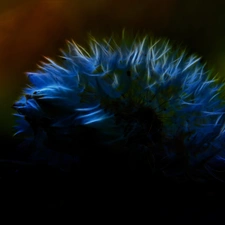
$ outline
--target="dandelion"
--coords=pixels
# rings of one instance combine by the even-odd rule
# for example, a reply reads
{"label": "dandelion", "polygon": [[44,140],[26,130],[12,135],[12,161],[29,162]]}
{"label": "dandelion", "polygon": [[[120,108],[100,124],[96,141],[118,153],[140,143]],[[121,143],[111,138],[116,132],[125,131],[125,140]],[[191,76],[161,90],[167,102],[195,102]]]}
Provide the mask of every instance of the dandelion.
{"label": "dandelion", "polygon": [[[105,150],[119,153],[125,151],[135,152],[135,157],[144,153],[153,172],[159,170],[167,176],[176,177],[187,177],[197,180],[203,180],[211,177],[221,179],[219,171],[224,167],[225,105],[221,95],[221,89],[223,85],[217,82],[216,77],[212,78],[211,72],[206,70],[196,55],[189,56],[186,52],[175,48],[166,40],[154,40],[147,36],[130,42],[123,36],[119,42],[113,39],[98,41],[92,37],[90,43],[88,51],[72,41],[68,41],[68,50],[62,52],[60,65],[48,58],[39,67],[38,71],[27,73],[30,84],[24,91],[23,95],[13,106],[17,112],[15,116],[17,117],[16,135],[24,134],[33,158],[46,160],[62,165],[58,162],[66,164],[84,151],[87,141],[95,146],[100,146]],[[97,151],[93,147],[90,151]]]}

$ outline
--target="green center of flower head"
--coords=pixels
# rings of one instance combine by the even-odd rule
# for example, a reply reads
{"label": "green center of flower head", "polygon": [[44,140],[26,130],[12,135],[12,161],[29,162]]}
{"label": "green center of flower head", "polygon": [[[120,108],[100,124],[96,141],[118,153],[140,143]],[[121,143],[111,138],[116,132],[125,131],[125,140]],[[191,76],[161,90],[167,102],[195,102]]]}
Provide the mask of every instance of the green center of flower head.
{"label": "green center of flower head", "polygon": [[[63,151],[72,154],[78,150],[82,152],[85,147],[77,146],[88,137],[94,137],[96,142],[118,153],[125,148],[132,149],[140,153],[143,148],[155,159],[155,165],[163,165],[163,172],[169,175],[192,174],[199,174],[204,177],[214,169],[224,167],[224,150],[225,145],[224,138],[224,120],[225,106],[221,96],[221,84],[217,84],[215,78],[210,78],[210,74],[201,64],[199,58],[193,55],[189,56],[184,52],[172,48],[167,41],[161,40],[154,41],[148,37],[129,43],[124,36],[121,41],[117,42],[112,39],[99,42],[92,38],[89,52],[73,42],[68,42],[68,51],[63,53],[63,61],[61,66],[50,59],[40,67],[40,71],[28,73],[31,84],[24,92],[24,96],[14,104],[18,119],[17,134],[26,133],[36,152]],[[171,167],[167,165],[177,165]]]}

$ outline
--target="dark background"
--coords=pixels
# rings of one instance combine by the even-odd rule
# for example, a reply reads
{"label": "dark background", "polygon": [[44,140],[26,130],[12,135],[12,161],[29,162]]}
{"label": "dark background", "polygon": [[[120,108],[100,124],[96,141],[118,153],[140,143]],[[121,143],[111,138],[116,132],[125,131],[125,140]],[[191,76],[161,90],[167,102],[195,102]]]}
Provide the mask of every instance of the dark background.
{"label": "dark background", "polygon": [[[108,37],[112,34],[120,34],[123,28],[132,33],[148,34],[169,39],[174,43],[185,47],[189,52],[201,56],[203,62],[207,62],[207,69],[212,69],[223,80],[225,71],[225,2],[217,0],[145,0],[72,0],[12,0],[10,1],[1,1],[0,6],[0,99],[1,107],[0,111],[1,157],[6,158],[15,157],[14,152],[8,149],[14,149],[18,142],[12,136],[14,132],[12,128],[14,124],[12,104],[18,99],[27,83],[25,72],[35,71],[39,62],[44,60],[42,56],[47,56],[55,60],[60,53],[59,48],[66,48],[65,40],[72,40],[85,47],[88,43],[88,33],[98,38]],[[179,190],[165,180],[159,185],[162,190],[157,196],[163,201],[166,207],[171,205],[175,198],[180,199],[179,204],[188,205],[186,201],[190,198],[199,204],[207,205],[203,211],[189,209],[192,214],[200,215],[199,220],[203,218],[210,220],[207,211],[210,207],[211,218],[218,218],[222,210],[219,205],[223,198],[223,187],[219,185],[212,188],[207,186],[191,186],[185,189],[185,185]],[[42,183],[44,173],[50,186],[46,185],[47,193],[51,193],[51,188],[60,185],[62,181],[56,184],[59,174],[53,170],[46,176],[46,167],[30,169],[33,175],[29,177],[36,185]],[[25,171],[22,176],[13,179],[15,187],[21,186],[28,180],[27,175]],[[57,205],[54,195],[46,205]],[[187,211],[176,213],[190,219]],[[120,192],[127,196],[127,188]],[[144,174],[143,179],[139,179],[140,187],[145,178]],[[15,191],[12,199],[17,196],[19,191]],[[167,208],[161,212],[168,216],[172,214],[166,214]],[[155,192],[146,191],[151,197]],[[138,179],[139,175],[134,179],[130,176],[129,181]],[[190,199],[189,204],[195,205]],[[116,189],[119,193],[119,188],[115,185]],[[33,202],[38,201],[35,197]],[[94,195],[89,193],[89,197]],[[67,180],[63,182],[72,182]]]}

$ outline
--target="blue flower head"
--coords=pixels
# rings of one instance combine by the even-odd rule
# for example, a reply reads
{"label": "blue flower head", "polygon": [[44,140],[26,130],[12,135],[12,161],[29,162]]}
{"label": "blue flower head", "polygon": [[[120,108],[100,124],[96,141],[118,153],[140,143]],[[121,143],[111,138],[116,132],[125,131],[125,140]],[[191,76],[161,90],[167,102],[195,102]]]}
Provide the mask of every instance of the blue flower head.
{"label": "blue flower head", "polygon": [[[47,62],[42,64],[37,72],[31,72],[27,74],[30,81],[29,87],[25,89],[22,97],[14,105],[18,119],[16,129],[16,134],[23,133],[28,141],[34,159],[46,159],[47,161],[67,164],[74,160],[74,156],[81,154],[88,142],[97,143],[107,151],[114,151],[118,153],[127,150],[141,155],[144,151],[152,168],[160,169],[164,174],[175,177],[188,176],[194,179],[203,179],[211,175],[216,176],[216,171],[224,167],[225,147],[225,105],[221,95],[222,85],[218,83],[204,67],[195,55],[188,56],[184,51],[176,50],[165,40],[153,40],[147,36],[130,42],[123,36],[121,41],[117,42],[112,38],[108,40],[98,41],[91,37],[88,51],[73,42],[68,42],[68,50],[62,53],[62,62],[58,64],[46,57]],[[93,146],[92,151],[96,151]]]}

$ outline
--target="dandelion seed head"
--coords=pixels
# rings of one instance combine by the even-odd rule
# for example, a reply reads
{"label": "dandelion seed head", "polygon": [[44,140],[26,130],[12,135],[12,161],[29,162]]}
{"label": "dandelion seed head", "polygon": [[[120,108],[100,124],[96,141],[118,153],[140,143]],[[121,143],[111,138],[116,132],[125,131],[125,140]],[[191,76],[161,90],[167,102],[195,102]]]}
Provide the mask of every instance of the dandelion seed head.
{"label": "dandelion seed head", "polygon": [[154,40],[147,36],[141,39],[136,38],[133,42],[126,41],[125,36],[117,43],[113,38],[101,41],[91,38],[88,51],[72,41],[67,43],[68,47],[67,51],[62,51],[62,61],[60,65],[46,57],[47,62],[42,64],[37,72],[27,73],[30,83],[30,87],[24,90],[24,96],[12,106],[16,109],[18,119],[15,134],[26,133],[30,134],[30,141],[36,145],[35,151],[42,152],[54,150],[54,142],[67,146],[72,145],[71,149],[75,149],[79,132],[84,129],[91,129],[96,132],[102,145],[114,149],[114,146],[119,151],[128,148],[139,150],[140,146],[148,151],[156,159],[155,166],[169,176],[188,176],[194,179],[199,177],[216,176],[209,168],[213,168],[224,163],[224,120],[225,106],[221,96],[221,85],[216,81],[216,77],[212,78],[210,71],[206,70],[199,57],[193,55],[189,56],[186,52],[175,48],[166,40]]}

